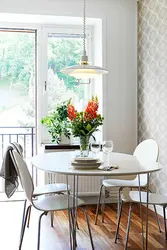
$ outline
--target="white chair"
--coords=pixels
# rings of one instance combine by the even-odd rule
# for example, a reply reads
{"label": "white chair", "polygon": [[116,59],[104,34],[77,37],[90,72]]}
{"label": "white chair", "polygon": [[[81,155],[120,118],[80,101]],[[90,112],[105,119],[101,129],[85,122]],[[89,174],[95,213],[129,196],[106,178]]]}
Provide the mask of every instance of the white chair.
{"label": "white chair", "polygon": [[[43,195],[60,194],[65,195],[63,194],[67,192],[67,184],[63,183],[55,183],[51,184],[41,185],[34,188],[33,197],[34,198]],[[22,156],[22,152],[23,152],[22,146],[18,143],[16,142],[11,143],[16,147],[18,153]],[[27,200],[25,200],[24,203],[23,211],[22,222],[22,226],[23,228],[23,224],[26,210],[26,206]],[[29,227],[31,211],[31,207],[29,210],[29,213],[27,227]],[[51,213],[51,227],[53,227],[53,213]],[[70,187],[68,187],[68,190],[70,190]],[[13,157],[11,153],[11,158]],[[15,166],[16,168],[17,171],[17,166]]]}
{"label": "white chair", "polygon": [[[138,176],[133,180],[128,180],[108,179],[104,179],[100,188],[100,192],[96,211],[95,224],[97,224],[98,215],[100,202],[101,201],[101,197],[103,193],[103,188],[105,191],[105,188],[119,187],[118,196],[118,216],[120,210],[121,192],[125,187],[134,188],[138,188],[139,186],[139,181]],[[136,147],[136,148],[133,154],[141,163],[150,162],[156,162],[158,158],[159,149],[156,141],[152,139],[148,139],[143,141]],[[141,175],[140,176],[140,187],[142,188],[146,188],[147,182],[147,174],[143,174]],[[102,200],[102,222],[104,222],[104,209],[105,199],[105,195],[104,193]],[[157,214],[156,207],[154,204],[155,213],[158,225],[159,230],[161,233],[160,225]]]}
{"label": "white chair", "polygon": [[[119,228],[121,217],[122,211],[122,207],[124,202],[130,202],[130,206],[129,211],[128,221],[126,235],[125,248],[123,249],[127,249],[128,243],[129,234],[130,228],[130,223],[132,211],[132,207],[133,208],[135,203],[140,203],[140,198],[139,191],[131,191],[127,194],[122,194],[121,197],[121,204],[117,227],[115,238],[115,243],[117,243],[117,241],[119,233]],[[167,241],[167,235],[166,216],[165,209],[167,206],[167,196],[165,195],[157,194],[153,193],[149,193],[148,204],[151,205],[162,205],[163,207],[164,223],[165,233],[165,237]],[[141,203],[146,204],[147,204],[147,192],[141,192]]]}
{"label": "white chair", "polygon": [[[72,229],[73,231],[71,220],[73,219],[71,214],[69,213],[72,211],[73,197],[69,195],[70,196],[64,195],[57,195],[41,197],[40,199],[34,199],[33,195],[34,189],[32,179],[29,172],[26,164],[22,157],[14,150],[10,152],[12,155],[18,170],[20,180],[22,184],[26,197],[29,202],[29,206],[27,207],[26,214],[24,219],[23,228],[21,236],[21,242],[20,240],[19,250],[21,250],[26,225],[30,208],[32,206],[38,210],[43,211],[39,218],[38,227],[38,233],[37,250],[41,249],[40,248],[40,236],[41,220],[43,215],[48,215],[46,214],[50,211],[55,211],[64,210],[68,209],[68,204],[69,204],[69,210],[68,210],[69,214],[69,224],[70,238],[71,240]],[[89,233],[92,249],[94,249],[94,248],[90,227],[88,217],[86,211],[83,207],[80,207],[85,203],[80,199],[77,200],[78,207],[82,208],[83,212],[84,211]],[[72,249],[71,241],[70,239],[70,244]]]}

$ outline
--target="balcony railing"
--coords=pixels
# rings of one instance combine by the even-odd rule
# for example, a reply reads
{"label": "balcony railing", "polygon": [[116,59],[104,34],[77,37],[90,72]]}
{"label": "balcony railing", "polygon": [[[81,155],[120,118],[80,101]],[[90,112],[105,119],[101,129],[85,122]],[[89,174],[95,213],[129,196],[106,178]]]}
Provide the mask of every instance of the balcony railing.
{"label": "balcony railing", "polygon": [[[0,162],[2,162],[5,151],[9,143],[14,142],[18,142],[23,148],[23,154],[24,158],[28,161],[34,154],[35,150],[35,127],[16,127],[13,126],[9,127],[0,127]],[[0,192],[4,192],[4,182],[3,178],[0,178]],[[31,172],[32,177],[34,177],[34,170],[30,163],[29,165],[28,163],[30,174]],[[18,191],[21,191],[20,187]]]}

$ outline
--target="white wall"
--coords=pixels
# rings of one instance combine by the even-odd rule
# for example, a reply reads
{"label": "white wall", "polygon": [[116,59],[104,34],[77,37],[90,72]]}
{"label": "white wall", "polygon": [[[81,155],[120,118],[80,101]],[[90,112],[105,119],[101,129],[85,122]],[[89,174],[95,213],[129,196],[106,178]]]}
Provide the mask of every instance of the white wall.
{"label": "white wall", "polygon": [[[105,118],[104,131],[104,139],[108,138],[114,140],[115,151],[127,152],[131,153],[134,149],[136,144],[137,130],[137,78],[136,70],[137,66],[137,4],[136,0],[87,0],[87,17],[91,17],[102,18],[103,22],[103,45],[104,49],[103,58],[103,65],[108,69],[109,73],[106,77],[103,87],[104,113]],[[61,16],[82,16],[83,1],[79,0],[13,0],[0,0],[0,13],[7,13],[42,14]]]}

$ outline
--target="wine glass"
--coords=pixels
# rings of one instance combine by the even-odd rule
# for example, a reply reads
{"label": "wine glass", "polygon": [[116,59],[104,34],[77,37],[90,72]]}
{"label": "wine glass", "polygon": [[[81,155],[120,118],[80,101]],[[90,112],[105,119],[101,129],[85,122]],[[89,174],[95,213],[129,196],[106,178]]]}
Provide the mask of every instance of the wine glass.
{"label": "wine glass", "polygon": [[113,142],[114,141],[104,141],[102,145],[102,149],[105,154],[107,154],[107,163],[109,167],[110,161],[110,154],[113,150],[113,145],[114,147]]}
{"label": "wine glass", "polygon": [[101,145],[100,141],[96,142],[91,143],[90,147],[91,145],[91,150],[95,155],[96,159],[97,157],[97,155],[100,151]]}

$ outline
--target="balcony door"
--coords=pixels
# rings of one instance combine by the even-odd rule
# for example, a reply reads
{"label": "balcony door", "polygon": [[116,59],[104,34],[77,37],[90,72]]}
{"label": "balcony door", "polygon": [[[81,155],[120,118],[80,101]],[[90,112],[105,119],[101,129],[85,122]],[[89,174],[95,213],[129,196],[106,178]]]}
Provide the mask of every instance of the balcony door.
{"label": "balcony door", "polygon": [[[36,30],[14,29],[0,29],[0,159],[1,161],[7,146],[11,142],[15,141],[20,143],[23,147],[24,153],[23,151],[24,157],[29,158],[34,154],[35,148],[35,126],[36,122],[35,120],[36,86],[36,49]],[[3,188],[4,186],[2,178],[0,178],[0,192],[4,192]],[[30,171],[33,174],[32,168]]]}

